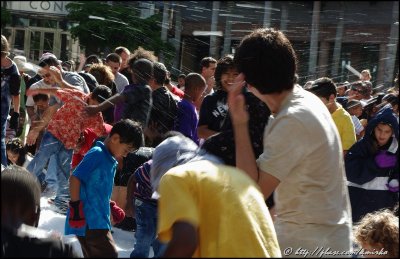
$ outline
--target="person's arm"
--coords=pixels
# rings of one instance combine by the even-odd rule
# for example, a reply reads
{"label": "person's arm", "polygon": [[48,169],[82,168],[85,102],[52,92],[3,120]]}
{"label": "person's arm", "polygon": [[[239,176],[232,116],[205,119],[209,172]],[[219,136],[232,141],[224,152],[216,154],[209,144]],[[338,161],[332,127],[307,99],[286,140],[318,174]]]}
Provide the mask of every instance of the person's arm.
{"label": "person's arm", "polygon": [[49,106],[44,112],[42,120],[34,127],[32,127],[27,136],[26,141],[27,145],[34,145],[41,131],[45,128],[46,128],[52,117],[56,112],[60,106],[58,105],[60,104],[54,104],[56,105]]}
{"label": "person's arm", "polygon": [[236,84],[228,94],[228,104],[232,121],[232,125],[234,130],[234,135],[236,154],[236,167],[247,173],[260,187],[265,198],[269,197],[278,185],[280,182],[277,178],[259,169],[257,165],[253,149],[251,143],[248,126],[249,115],[245,107],[245,100],[242,91],[244,79],[243,74],[240,74],[235,81]]}
{"label": "person's arm", "polygon": [[133,207],[135,197],[134,194],[136,190],[136,186],[135,173],[133,173],[130,177],[127,184],[126,206],[126,215],[131,217],[135,217],[135,210],[134,205]]}
{"label": "person's arm", "polygon": [[200,125],[202,126],[198,126],[197,133],[198,133],[198,137],[201,138],[206,139],[213,135],[218,133],[219,132],[208,129],[208,125]]}
{"label": "person's arm", "polygon": [[80,185],[81,185],[80,181],[76,176],[72,175],[70,177],[70,187],[69,185],[70,191],[70,199],[71,201],[75,201],[80,200]]}
{"label": "person's arm", "polygon": [[15,112],[19,113],[20,109],[20,94],[16,95],[12,95],[12,97],[14,112]]}
{"label": "person's arm", "polygon": [[164,253],[161,257],[165,258],[166,257],[183,257],[188,258],[192,257],[197,247],[198,241],[198,235],[197,230],[194,226],[189,223],[182,221],[177,221],[172,225],[173,231],[171,240],[168,244],[166,249]]}
{"label": "person's arm", "polygon": [[79,61],[80,61],[78,69],[75,71],[80,72],[82,71],[86,61],[86,58],[84,53],[81,53],[79,56]]}
{"label": "person's arm", "polygon": [[99,112],[103,111],[113,106],[118,103],[126,101],[125,100],[125,95],[121,94],[115,94],[115,95],[109,98],[100,104],[98,105],[89,105],[84,108],[85,112],[90,116],[92,116]]}

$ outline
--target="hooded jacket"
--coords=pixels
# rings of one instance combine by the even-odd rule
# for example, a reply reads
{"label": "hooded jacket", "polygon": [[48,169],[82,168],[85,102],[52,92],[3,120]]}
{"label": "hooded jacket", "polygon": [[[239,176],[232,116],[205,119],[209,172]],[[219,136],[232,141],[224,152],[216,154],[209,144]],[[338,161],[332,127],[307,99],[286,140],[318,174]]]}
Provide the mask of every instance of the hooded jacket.
{"label": "hooded jacket", "polygon": [[[379,167],[375,161],[375,157],[380,151],[385,150],[388,155],[398,157],[398,148],[399,126],[392,109],[388,108],[381,111],[368,123],[364,137],[352,146],[345,157],[345,166],[349,189],[349,193],[353,215],[353,222],[357,221],[366,213],[375,211],[387,207],[393,207],[398,201],[398,192],[390,191],[387,185],[393,178],[399,180],[399,161],[397,160],[394,166],[385,168]],[[387,144],[382,147],[377,148],[375,143],[374,130],[379,123],[389,124],[393,130],[393,135],[389,140]]]}

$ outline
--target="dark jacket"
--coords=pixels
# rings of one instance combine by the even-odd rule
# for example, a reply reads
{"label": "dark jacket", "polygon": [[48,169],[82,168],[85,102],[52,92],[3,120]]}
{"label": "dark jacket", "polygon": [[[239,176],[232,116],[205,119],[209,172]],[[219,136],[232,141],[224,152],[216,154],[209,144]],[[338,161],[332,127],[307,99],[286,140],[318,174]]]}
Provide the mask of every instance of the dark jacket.
{"label": "dark jacket", "polygon": [[[368,123],[364,137],[352,146],[349,150],[345,158],[345,166],[349,189],[349,194],[352,208],[353,222],[357,222],[366,214],[383,208],[392,207],[398,202],[398,192],[393,192],[389,190],[386,184],[393,179],[399,179],[399,164],[398,159],[393,167],[383,168],[379,167],[375,160],[376,155],[381,151],[386,151],[388,155],[398,157],[398,147],[395,145],[398,140],[399,128],[397,120],[393,113],[392,109],[386,109],[379,113]],[[376,126],[381,122],[392,125],[395,136],[390,139],[387,144],[382,147],[375,147],[375,138],[373,133]]]}
{"label": "dark jacket", "polygon": [[79,257],[70,244],[66,244],[59,239],[51,238],[40,238],[34,237],[29,234],[10,230],[2,227],[1,235],[2,247],[1,258],[14,257],[49,258],[69,258],[73,257],[75,258]]}

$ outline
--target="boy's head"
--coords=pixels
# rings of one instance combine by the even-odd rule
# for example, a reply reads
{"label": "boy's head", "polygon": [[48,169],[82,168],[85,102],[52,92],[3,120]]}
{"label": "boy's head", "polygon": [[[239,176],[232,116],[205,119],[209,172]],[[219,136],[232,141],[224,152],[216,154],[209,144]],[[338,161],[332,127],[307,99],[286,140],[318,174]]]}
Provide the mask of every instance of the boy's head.
{"label": "boy's head", "polygon": [[112,96],[112,92],[110,88],[104,85],[98,85],[98,86],[94,88],[94,89],[90,95],[90,97],[88,101],[89,105],[97,105],[101,103],[106,100]]}
{"label": "boy's head", "polygon": [[181,88],[182,87],[185,85],[185,81],[186,75],[184,74],[180,74],[178,77],[178,84]]}
{"label": "boy's head", "polygon": [[110,151],[115,158],[119,158],[126,157],[128,153],[129,153],[143,146],[144,144],[144,137],[142,128],[141,124],[135,121],[128,119],[123,119],[114,124],[112,129],[107,139],[108,139],[109,147]]}
{"label": "boy's head", "polygon": [[121,69],[127,67],[127,62],[129,58],[131,53],[130,52],[126,47],[120,46],[118,47],[116,47],[114,52],[120,56],[121,58]]}
{"label": "boy's head", "polygon": [[158,86],[163,85],[167,77],[168,71],[164,64],[159,62],[154,62],[154,72],[153,70],[154,76],[154,80]]}
{"label": "boy's head", "polygon": [[325,77],[323,77],[314,81],[313,83],[307,90],[313,93],[320,98],[325,105],[327,105],[334,102],[337,94],[336,87],[335,83],[329,78]]}
{"label": "boy's head", "polygon": [[116,75],[120,69],[122,61],[122,58],[116,53],[109,53],[111,54],[107,55],[105,64],[110,67],[113,74]]}
{"label": "boy's head", "polygon": [[45,94],[37,94],[32,96],[34,102],[38,110],[42,111],[46,110],[49,106],[49,95]]}
{"label": "boy's head", "polygon": [[362,103],[358,100],[349,100],[346,105],[346,109],[349,113],[351,115],[355,115],[356,117],[360,117],[362,115],[363,111]]}
{"label": "boy's head", "polygon": [[18,228],[22,224],[24,224],[37,227],[38,225],[40,214],[40,197],[41,193],[40,186],[35,176],[22,167],[16,166],[13,165],[5,169],[1,174],[1,217],[2,227]]}
{"label": "boy's head", "polygon": [[206,82],[203,76],[197,73],[190,73],[186,76],[185,81],[185,95],[190,97],[190,99],[194,102],[196,102],[201,96],[206,88]]}
{"label": "boy's head", "polygon": [[142,58],[137,60],[133,63],[129,63],[131,71],[132,71],[133,75],[133,81],[139,84],[146,85],[153,76],[153,62],[147,59]]}
{"label": "boy's head", "polygon": [[258,29],[243,38],[235,53],[234,58],[235,62],[238,66],[238,72],[243,74],[248,85],[257,89],[259,93],[264,94],[280,93],[283,91],[293,89],[295,83],[296,63],[297,62],[295,52],[290,42],[282,32],[271,28]]}
{"label": "boy's head", "polygon": [[44,53],[39,61],[39,66],[41,67],[38,72],[38,73],[42,78],[45,83],[51,85],[55,83],[55,79],[51,76],[50,71],[50,67],[53,66],[57,68],[61,71],[62,67],[60,63],[55,55],[50,53]]}
{"label": "boy's head", "polygon": [[216,85],[218,89],[222,89],[228,91],[229,89],[230,83],[231,85],[238,74],[236,66],[234,63],[233,56],[231,55],[226,55],[226,56],[218,60],[217,65],[215,72],[215,79]]}
{"label": "boy's head", "polygon": [[372,253],[372,257],[376,259],[376,256],[374,252],[379,251],[382,249],[388,253],[383,257],[392,258],[398,258],[399,254],[399,219],[394,215],[392,211],[386,209],[372,213],[366,214],[355,227],[354,233],[355,241],[361,245],[367,251]]}

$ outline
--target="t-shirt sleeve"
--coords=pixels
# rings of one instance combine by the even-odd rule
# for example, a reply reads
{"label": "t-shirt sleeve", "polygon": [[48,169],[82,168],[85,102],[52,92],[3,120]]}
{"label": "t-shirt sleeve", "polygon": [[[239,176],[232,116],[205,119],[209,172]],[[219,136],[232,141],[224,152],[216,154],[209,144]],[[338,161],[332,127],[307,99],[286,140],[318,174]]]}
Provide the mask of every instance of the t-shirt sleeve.
{"label": "t-shirt sleeve", "polygon": [[164,242],[169,241],[172,236],[172,226],[177,221],[185,221],[197,227],[199,223],[199,213],[193,193],[195,192],[188,182],[187,182],[189,178],[182,177],[174,174],[166,173],[162,178],[160,182],[159,191],[160,196],[159,201],[159,221],[158,229],[159,239]]}
{"label": "t-shirt sleeve", "polygon": [[93,147],[84,157],[80,164],[77,166],[72,175],[73,175],[83,182],[87,182],[91,174],[99,163],[100,163],[99,158],[100,160],[101,149],[98,147]]}
{"label": "t-shirt sleeve", "polygon": [[[281,181],[283,180],[304,157],[306,152],[304,148],[308,145],[310,145],[307,131],[302,123],[295,119],[288,117],[279,118],[280,122],[276,122],[274,127],[264,134],[264,145],[263,152],[257,160],[257,162],[259,169],[272,175]],[[289,137],[294,135],[293,130],[297,130],[295,137]]]}
{"label": "t-shirt sleeve", "polygon": [[351,119],[351,117],[347,116],[345,117],[344,117],[342,121],[343,125],[342,131],[343,131],[341,135],[342,139],[342,146],[343,150],[349,150],[351,147],[356,141],[356,137],[354,125]]}

